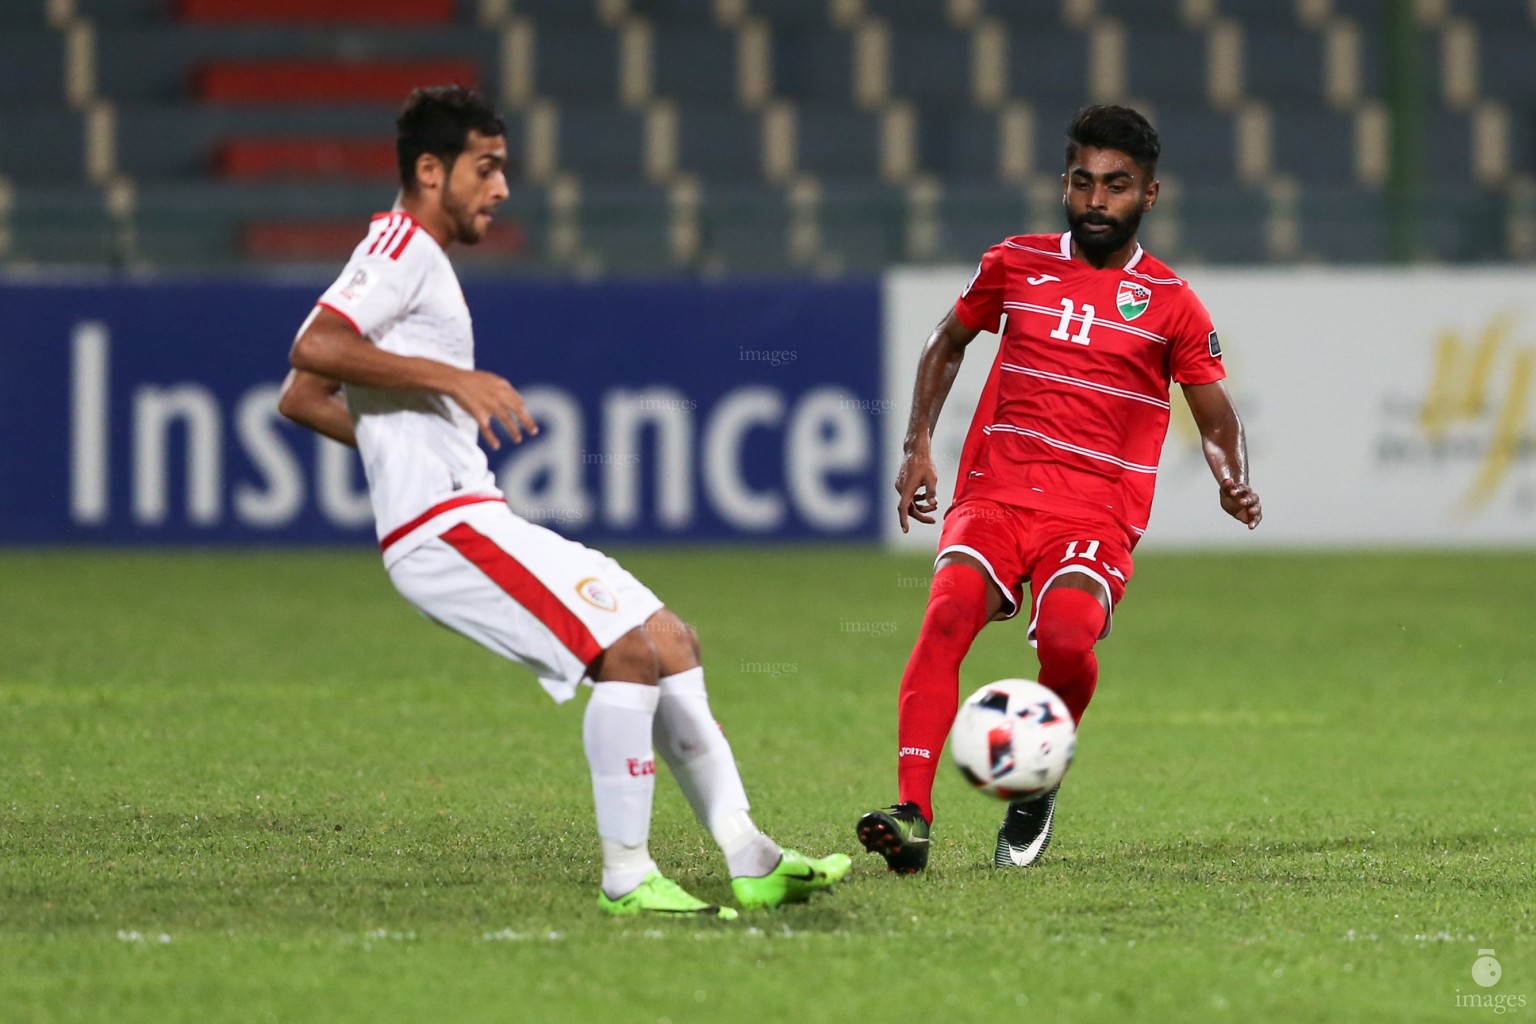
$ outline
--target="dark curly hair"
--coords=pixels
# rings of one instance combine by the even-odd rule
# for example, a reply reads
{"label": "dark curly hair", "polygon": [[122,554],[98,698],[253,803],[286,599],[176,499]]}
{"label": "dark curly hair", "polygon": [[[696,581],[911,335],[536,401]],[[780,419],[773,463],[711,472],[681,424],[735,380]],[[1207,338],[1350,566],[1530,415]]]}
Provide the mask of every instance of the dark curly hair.
{"label": "dark curly hair", "polygon": [[416,163],[422,154],[433,154],[451,168],[458,156],[467,148],[469,131],[488,137],[505,136],[505,125],[489,99],[477,90],[457,85],[423,87],[413,90],[398,115],[396,149],[401,184],[408,192],[417,188]]}
{"label": "dark curly hair", "polygon": [[1151,180],[1156,174],[1156,165],[1160,155],[1160,143],[1156,131],[1142,114],[1130,108],[1111,105],[1095,105],[1082,109],[1074,118],[1067,131],[1066,163],[1070,166],[1081,149],[1087,147],[1117,150],[1130,156]]}

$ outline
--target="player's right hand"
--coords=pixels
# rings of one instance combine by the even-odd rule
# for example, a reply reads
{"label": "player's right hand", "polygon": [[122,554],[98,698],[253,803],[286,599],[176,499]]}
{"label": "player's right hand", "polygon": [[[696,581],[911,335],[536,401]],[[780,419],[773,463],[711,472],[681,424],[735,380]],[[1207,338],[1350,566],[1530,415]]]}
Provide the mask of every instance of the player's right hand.
{"label": "player's right hand", "polygon": [[937,475],[931,456],[925,451],[914,451],[905,456],[895,482],[895,487],[899,494],[898,509],[899,522],[903,533],[909,532],[908,517],[922,523],[931,524],[935,522],[933,515],[937,508]]}
{"label": "player's right hand", "polygon": [[494,429],[494,423],[500,422],[514,443],[521,443],[525,432],[530,436],[539,433],[539,428],[527,410],[521,395],[505,378],[487,371],[465,370],[456,379],[455,386],[448,394],[478,422],[480,431],[491,449],[499,450],[501,442]]}

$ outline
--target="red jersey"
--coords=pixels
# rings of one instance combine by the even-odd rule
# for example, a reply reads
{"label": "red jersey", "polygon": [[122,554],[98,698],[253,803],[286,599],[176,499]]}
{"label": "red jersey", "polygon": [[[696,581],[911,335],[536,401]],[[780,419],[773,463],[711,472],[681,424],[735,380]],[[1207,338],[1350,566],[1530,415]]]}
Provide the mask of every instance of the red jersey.
{"label": "red jersey", "polygon": [[1071,257],[1070,234],[1011,237],[989,250],[954,308],[957,319],[969,329],[996,332],[1006,316],[1006,328],[964,446],[955,490],[955,502],[979,498],[1097,520],[1110,516],[1125,528],[1133,545],[1145,530],[1150,513],[1159,458],[1170,418],[1170,381],[1198,386],[1224,378],[1218,340],[1207,311],[1188,285],[1138,246],[1124,268],[1098,269]]}

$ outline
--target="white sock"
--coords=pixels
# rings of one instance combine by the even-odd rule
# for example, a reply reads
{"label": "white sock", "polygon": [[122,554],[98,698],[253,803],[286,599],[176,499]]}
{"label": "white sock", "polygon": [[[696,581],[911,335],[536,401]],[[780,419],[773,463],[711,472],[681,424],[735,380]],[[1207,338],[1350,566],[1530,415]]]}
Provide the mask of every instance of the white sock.
{"label": "white sock", "polygon": [[731,876],[761,876],[773,870],[780,860],[781,848],[755,826],[748,813],[749,803],[732,751],[709,707],[702,668],[695,668],[659,679],[660,698],[654,720],[655,746],[673,773],[700,822],[708,827],[726,858]]}
{"label": "white sock", "polygon": [[602,887],[611,899],[633,890],[656,865],[648,853],[648,839],[655,783],[655,765],[651,742],[659,695],[659,687],[636,683],[611,681],[595,683],[583,720],[583,741],[592,779],[598,833],[601,839],[604,865]]}

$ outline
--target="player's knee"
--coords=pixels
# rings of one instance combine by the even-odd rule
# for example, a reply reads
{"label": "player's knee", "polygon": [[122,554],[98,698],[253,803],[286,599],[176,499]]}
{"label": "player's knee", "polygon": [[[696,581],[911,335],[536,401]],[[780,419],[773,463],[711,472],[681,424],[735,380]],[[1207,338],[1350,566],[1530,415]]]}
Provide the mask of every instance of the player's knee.
{"label": "player's knee", "polygon": [[660,659],[655,646],[644,628],[638,627],[625,634],[606,649],[594,662],[590,670],[593,679],[599,682],[618,681],[655,685],[659,679]]}
{"label": "player's knee", "polygon": [[663,667],[672,666],[695,666],[700,663],[701,649],[697,631],[668,608],[663,608],[648,619],[645,625],[645,630],[657,651]]}
{"label": "player's knee", "polygon": [[936,590],[931,597],[925,615],[923,631],[937,639],[972,639],[986,622],[986,611],[984,595]]}
{"label": "player's knee", "polygon": [[1082,659],[1091,653],[1105,622],[1105,611],[1097,596],[1081,590],[1065,588],[1050,588],[1042,598],[1035,636],[1041,659]]}

